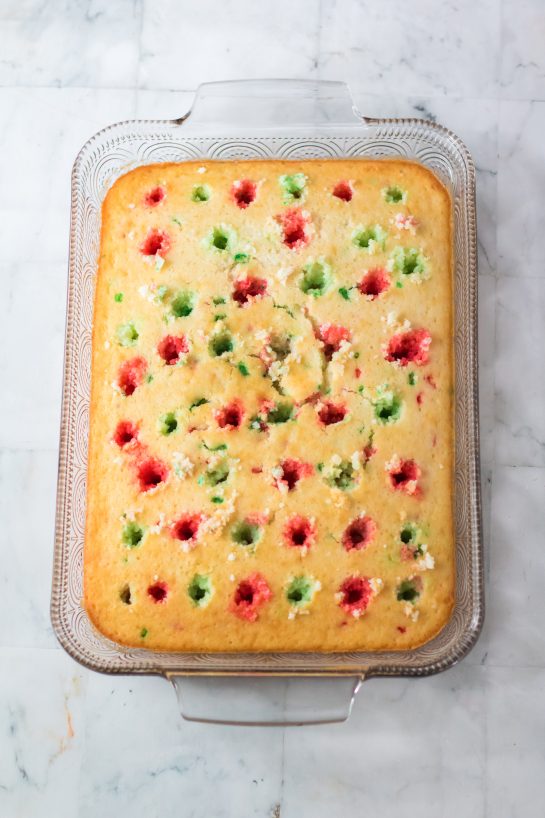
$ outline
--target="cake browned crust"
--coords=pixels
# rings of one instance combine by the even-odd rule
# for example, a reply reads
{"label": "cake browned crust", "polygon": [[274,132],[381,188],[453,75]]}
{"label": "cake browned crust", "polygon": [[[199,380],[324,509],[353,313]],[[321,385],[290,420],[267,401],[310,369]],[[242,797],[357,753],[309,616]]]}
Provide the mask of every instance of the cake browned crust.
{"label": "cake browned crust", "polygon": [[94,319],[86,539],[84,553],[85,607],[97,629],[117,643],[173,651],[340,651],[409,649],[430,640],[448,621],[454,601],[452,373],[451,204],[448,192],[431,172],[416,163],[393,160],[312,160],[173,163],[140,167],[117,180],[104,200]]}

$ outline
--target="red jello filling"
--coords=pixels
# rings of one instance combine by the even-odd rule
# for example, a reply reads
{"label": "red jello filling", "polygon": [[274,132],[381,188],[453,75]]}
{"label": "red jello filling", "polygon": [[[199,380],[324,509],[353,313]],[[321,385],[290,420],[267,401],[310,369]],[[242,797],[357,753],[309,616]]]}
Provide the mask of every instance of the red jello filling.
{"label": "red jello filling", "polygon": [[120,367],[117,381],[119,388],[125,396],[129,396],[133,394],[136,389],[143,383],[145,375],[147,371],[147,363],[145,359],[141,357],[136,357],[126,361]]}
{"label": "red jello filling", "polygon": [[310,237],[308,227],[310,222],[309,215],[305,212],[298,208],[288,208],[276,217],[283,230],[283,243],[291,249],[299,249],[308,244]]}
{"label": "red jello filling", "polygon": [[244,415],[244,409],[242,404],[239,400],[235,400],[216,412],[215,416],[219,427],[226,429],[237,429],[241,426]]}
{"label": "red jello filling", "polygon": [[340,180],[334,187],[332,191],[332,195],[346,202],[350,202],[353,197],[353,188],[351,183],[347,180]]}
{"label": "red jello filling", "polygon": [[259,298],[266,294],[267,288],[267,280],[260,278],[250,276],[246,278],[235,282],[232,298],[241,305],[247,304],[252,299]]}
{"label": "red jello filling", "polygon": [[344,548],[348,551],[357,550],[361,550],[368,546],[373,539],[375,535],[377,527],[373,519],[368,516],[360,516],[353,520],[345,530],[343,534],[342,540]]}
{"label": "red jello filling", "polygon": [[113,440],[120,448],[124,448],[137,441],[138,435],[138,427],[130,421],[120,421],[117,425],[113,436]]}
{"label": "red jello filling", "polygon": [[320,325],[316,334],[318,339],[322,341],[324,345],[323,350],[325,357],[329,362],[332,358],[333,354],[339,350],[342,342],[351,340],[351,334],[349,330],[343,326],[330,324],[329,323]]}
{"label": "red jello filling", "polygon": [[295,487],[299,480],[306,476],[310,475],[313,471],[313,467],[311,464],[302,462],[295,459],[286,459],[279,465],[282,470],[282,474],[278,479],[279,483],[283,483],[287,485],[288,491],[292,491]]}
{"label": "red jello filling", "polygon": [[346,578],[341,585],[338,592],[342,595],[339,604],[342,609],[348,613],[361,613],[366,610],[372,597],[373,593],[370,581],[365,577],[352,576]]}
{"label": "red jello filling", "polygon": [[417,482],[421,476],[421,470],[418,464],[411,458],[406,460],[401,460],[395,465],[388,470],[391,485],[395,489],[411,495],[418,493],[418,487]]}
{"label": "red jello filling", "polygon": [[183,541],[193,541],[196,539],[202,518],[202,514],[186,514],[181,517],[172,525],[171,532],[173,538]]}
{"label": "red jello filling", "polygon": [[270,600],[272,596],[272,592],[264,576],[257,572],[255,572],[239,582],[229,609],[240,618],[244,620],[254,622],[258,617],[258,610],[265,603]]}
{"label": "red jello filling", "polygon": [[421,328],[417,329],[412,329],[405,332],[398,333],[391,338],[388,344],[385,357],[388,362],[396,362],[403,366],[413,363],[419,366],[427,363],[429,348],[432,340],[429,332],[426,329]]}
{"label": "red jello filling", "polygon": [[256,183],[248,179],[244,179],[239,181],[235,181],[232,186],[232,195],[238,207],[242,209],[246,208],[255,200],[257,192],[257,187]]}
{"label": "red jello filling", "polygon": [[316,530],[315,525],[311,519],[298,515],[294,515],[288,522],[284,529],[284,537],[288,547],[309,548],[314,542],[316,534]]}
{"label": "red jello filling", "polygon": [[151,207],[157,206],[159,204],[164,200],[166,196],[166,192],[165,188],[161,186],[157,186],[151,190],[146,193],[144,197],[144,202],[146,206]]}
{"label": "red jello filling", "polygon": [[175,365],[180,359],[182,355],[188,351],[188,342],[185,336],[175,336],[167,335],[159,343],[157,347],[157,351],[160,357],[164,360],[167,365]]}
{"label": "red jello filling", "polygon": [[362,295],[367,296],[370,300],[374,300],[383,293],[390,287],[391,281],[389,274],[384,268],[374,268],[367,271],[358,285],[358,289]]}
{"label": "red jello filling", "polygon": [[156,229],[151,229],[148,233],[144,241],[140,246],[140,252],[146,256],[153,256],[157,255],[164,258],[168,252],[171,246],[171,241],[169,235],[164,231]]}
{"label": "red jello filling", "polygon": [[167,479],[168,473],[168,468],[163,462],[156,458],[150,458],[138,464],[137,473],[140,491],[145,492],[152,490]]}
{"label": "red jello filling", "polygon": [[154,603],[165,603],[168,593],[168,585],[164,582],[156,582],[148,587],[147,592],[150,597]]}
{"label": "red jello filling", "polygon": [[321,423],[326,426],[335,424],[341,422],[346,417],[348,410],[343,404],[335,404],[331,402],[327,402],[322,404],[318,411],[318,416]]}

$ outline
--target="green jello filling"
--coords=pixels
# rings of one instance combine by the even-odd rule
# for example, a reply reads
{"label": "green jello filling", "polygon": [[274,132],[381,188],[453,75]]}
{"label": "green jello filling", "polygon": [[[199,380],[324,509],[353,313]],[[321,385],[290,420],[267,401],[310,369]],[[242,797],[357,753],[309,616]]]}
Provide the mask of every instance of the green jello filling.
{"label": "green jello filling", "polygon": [[353,242],[357,247],[371,251],[374,249],[375,244],[383,248],[386,237],[386,232],[378,224],[373,226],[369,226],[361,229],[356,232],[353,237]]}
{"label": "green jello filling", "polygon": [[244,362],[239,362],[237,366],[238,369],[241,374],[245,377],[249,376],[250,372],[249,372],[248,368]]}
{"label": "green jello filling", "polygon": [[119,593],[119,597],[124,604],[130,605],[132,602],[130,586],[126,583],[121,589]]}
{"label": "green jello filling", "polygon": [[293,404],[288,402],[280,401],[271,409],[269,411],[267,415],[267,422],[274,424],[281,424],[291,420],[293,413]]}
{"label": "green jello filling", "polygon": [[250,258],[249,254],[243,253],[237,253],[233,256],[233,260],[235,264],[245,264],[249,262]]}
{"label": "green jello filling", "polygon": [[231,536],[234,542],[242,546],[246,547],[254,545],[258,541],[260,534],[260,529],[258,525],[252,524],[247,521],[241,521],[234,526],[231,532]]}
{"label": "green jello filling", "polygon": [[214,336],[209,343],[209,352],[212,357],[219,357],[234,350],[234,345],[231,334],[225,331]]}
{"label": "green jello filling", "polygon": [[420,276],[426,273],[426,260],[420,251],[415,248],[405,248],[399,247],[394,250],[393,256],[394,260],[394,270],[405,276],[411,276],[416,275]]}
{"label": "green jello filling", "polygon": [[192,201],[197,203],[209,201],[211,194],[210,188],[206,185],[194,185],[191,196]]}
{"label": "green jello filling", "polygon": [[199,397],[201,398],[197,398],[190,404],[189,409],[190,412],[194,409],[201,406],[206,404],[209,403],[209,400],[203,397]]}
{"label": "green jello filling", "polygon": [[161,434],[167,436],[171,434],[176,430],[178,426],[178,422],[176,416],[174,412],[169,412],[159,417],[159,430]]}
{"label": "green jello filling", "polygon": [[217,306],[218,305],[227,303],[225,297],[219,296],[216,297],[213,297],[212,302],[213,300],[213,304]]}
{"label": "green jello filling", "polygon": [[398,601],[404,601],[414,603],[421,593],[417,589],[414,580],[406,579],[401,582],[396,591],[396,596]]}
{"label": "green jello filling", "polygon": [[146,530],[135,522],[131,521],[124,526],[122,533],[122,542],[129,548],[134,548],[140,545],[143,539]]}
{"label": "green jello filling", "polygon": [[226,481],[229,475],[229,466],[227,460],[222,460],[213,467],[207,469],[205,476],[205,481],[207,485],[213,487]]}
{"label": "green jello filling", "polygon": [[221,252],[231,249],[235,240],[235,235],[232,229],[225,226],[215,226],[208,235],[207,242],[210,247]]}
{"label": "green jello filling", "polygon": [[142,628],[140,632],[140,636],[141,638],[145,638],[148,634],[148,629],[144,627],[145,628]]}
{"label": "green jello filling", "polygon": [[134,346],[139,338],[139,334],[133,322],[129,322],[119,326],[116,331],[116,336],[119,344],[124,347]]}
{"label": "green jello filling", "polygon": [[313,596],[315,585],[313,581],[304,576],[298,576],[291,581],[286,591],[286,597],[289,602],[294,605],[303,605],[310,602]]}
{"label": "green jello filling", "polygon": [[327,263],[318,261],[308,263],[303,269],[303,275],[300,281],[300,288],[303,293],[316,297],[321,296],[326,292],[331,282],[331,269]]}
{"label": "green jello filling", "polygon": [[383,194],[384,198],[387,203],[394,204],[405,202],[407,196],[406,192],[397,186],[391,186],[384,189]]}
{"label": "green jello filling", "polygon": [[188,595],[196,607],[203,607],[207,605],[211,598],[213,589],[211,581],[208,576],[200,574],[195,574],[187,588]]}
{"label": "green jello filling", "polygon": [[417,533],[417,527],[412,523],[406,523],[400,532],[400,540],[405,544],[409,544],[413,543],[416,537]]}
{"label": "green jello filling", "polygon": [[283,175],[279,177],[279,183],[284,193],[283,200],[286,204],[294,201],[298,201],[304,198],[307,176],[303,173],[297,173],[289,175]]}
{"label": "green jello filling", "polygon": [[350,294],[349,290],[345,287],[341,287],[338,291],[342,298],[345,300],[349,301],[350,299]]}
{"label": "green jello filling", "polygon": [[344,459],[339,465],[334,468],[332,474],[327,477],[327,483],[330,485],[342,490],[350,490],[355,484],[356,479],[355,475],[355,471],[350,461]]}
{"label": "green jello filling", "polygon": [[408,376],[408,384],[412,386],[416,385],[417,378],[416,373],[412,372],[410,372]]}
{"label": "green jello filling", "polygon": [[173,315],[177,318],[187,317],[192,313],[194,306],[194,295],[189,291],[182,291],[175,296],[171,303],[171,310]]}
{"label": "green jello filling", "polygon": [[384,424],[392,423],[398,421],[401,415],[402,407],[402,401],[398,396],[392,393],[388,393],[375,402],[374,407],[375,415],[378,421]]}
{"label": "green jello filling", "polygon": [[114,294],[114,301],[118,303],[121,303],[123,300],[123,293],[121,292]]}

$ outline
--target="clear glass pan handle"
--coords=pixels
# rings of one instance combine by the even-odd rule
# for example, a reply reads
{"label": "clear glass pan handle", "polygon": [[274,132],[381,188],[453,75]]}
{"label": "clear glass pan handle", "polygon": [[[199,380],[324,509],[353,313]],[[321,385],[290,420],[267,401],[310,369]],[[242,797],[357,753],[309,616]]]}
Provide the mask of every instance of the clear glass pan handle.
{"label": "clear glass pan handle", "polygon": [[185,720],[230,725],[261,726],[289,726],[344,722],[350,715],[353,703],[362,681],[362,677],[351,676],[347,677],[294,678],[284,677],[204,677],[169,675],[177,696],[181,714]]}
{"label": "clear glass pan handle", "polygon": [[277,132],[284,127],[290,131],[301,126],[322,129],[361,125],[361,116],[355,107],[348,85],[342,81],[282,80],[245,80],[204,83],[198,87],[192,109],[178,121],[184,125],[184,129],[198,128],[224,134],[226,130],[247,132],[254,127],[261,131],[269,125]]}

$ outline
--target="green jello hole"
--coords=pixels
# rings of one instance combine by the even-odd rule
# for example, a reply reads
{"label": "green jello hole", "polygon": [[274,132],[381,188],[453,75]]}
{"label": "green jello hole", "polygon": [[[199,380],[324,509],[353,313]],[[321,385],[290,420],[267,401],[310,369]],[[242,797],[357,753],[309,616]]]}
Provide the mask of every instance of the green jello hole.
{"label": "green jello hole", "polygon": [[212,584],[210,579],[208,576],[200,574],[195,574],[188,586],[187,591],[190,598],[196,607],[205,607],[208,603],[212,595]]}
{"label": "green jello hole", "polygon": [[398,421],[401,415],[402,405],[401,399],[396,395],[387,395],[375,402],[374,407],[375,416],[380,423],[385,424],[392,423]]}
{"label": "green jello hole", "polygon": [[296,173],[289,175],[282,175],[279,179],[279,183],[284,193],[284,201],[287,203],[293,201],[297,201],[302,199],[304,195],[307,180],[304,173]]}
{"label": "green jello hole", "polygon": [[288,402],[280,401],[271,409],[269,411],[267,415],[267,422],[274,424],[281,424],[291,420],[293,413],[293,404]]}
{"label": "green jello hole", "polygon": [[234,350],[234,343],[231,334],[225,331],[214,336],[209,343],[209,352],[212,357],[219,357]]}
{"label": "green jello hole", "polygon": [[129,522],[124,527],[122,533],[122,540],[125,545],[130,548],[134,548],[140,545],[143,539],[145,532],[144,528],[135,522]]}
{"label": "green jello hole", "polygon": [[206,185],[195,185],[192,190],[191,199],[193,202],[200,203],[205,202],[209,200],[211,195],[211,189]]}
{"label": "green jello hole", "polygon": [[337,468],[338,472],[335,476],[327,477],[327,481],[330,485],[342,490],[347,490],[352,488],[355,484],[355,471],[350,461],[343,459]]}
{"label": "green jello hole", "polygon": [[286,591],[286,597],[289,602],[294,605],[303,605],[311,601],[313,596],[314,584],[310,579],[304,576],[298,576],[291,581]]}
{"label": "green jello hole", "polygon": [[130,605],[132,602],[130,586],[128,584],[124,584],[120,590],[119,595],[120,600],[126,605]]}
{"label": "green jello hole", "polygon": [[398,248],[394,254],[394,268],[404,276],[409,276],[417,274],[422,275],[426,269],[425,259],[418,249],[414,248]]}
{"label": "green jello hole", "polygon": [[116,336],[119,344],[124,347],[134,346],[139,338],[139,334],[133,322],[129,322],[118,326],[116,332]]}
{"label": "green jello hole", "polygon": [[373,242],[380,244],[383,244],[386,237],[385,231],[378,225],[365,227],[355,233],[353,240],[355,245],[363,249],[370,249]]}
{"label": "green jello hole", "polygon": [[246,547],[254,545],[258,541],[260,534],[260,529],[258,525],[252,524],[245,520],[243,520],[234,526],[231,532],[231,536],[233,541],[242,546]]}
{"label": "green jello hole", "polygon": [[187,317],[192,313],[194,306],[194,295],[189,291],[180,291],[174,298],[171,303],[171,310],[173,315],[177,318]]}
{"label": "green jello hole", "polygon": [[387,203],[394,204],[400,203],[406,201],[406,192],[397,186],[390,186],[383,191],[384,198]]}
{"label": "green jello hole", "polygon": [[396,593],[397,600],[414,603],[420,595],[415,583],[414,580],[406,579],[401,582],[397,588]]}
{"label": "green jello hole", "polygon": [[405,545],[411,544],[415,540],[417,532],[417,527],[411,523],[406,523],[400,532],[400,539]]}
{"label": "green jello hole", "polygon": [[210,235],[210,245],[218,251],[224,251],[229,249],[232,242],[231,236],[228,231],[221,227],[214,227]]}
{"label": "green jello hole", "polygon": [[316,297],[321,296],[326,292],[330,284],[331,280],[329,265],[319,261],[308,263],[303,269],[303,275],[300,282],[300,288],[303,293]]}
{"label": "green jello hole", "polygon": [[213,487],[226,481],[229,475],[229,465],[227,459],[222,459],[212,468],[207,468],[205,475],[205,481],[208,486]]}
{"label": "green jello hole", "polygon": [[159,430],[161,434],[167,436],[171,434],[176,430],[178,426],[178,422],[176,416],[174,412],[168,412],[160,417],[159,422]]}

